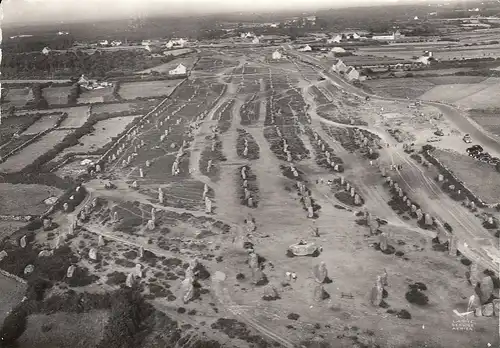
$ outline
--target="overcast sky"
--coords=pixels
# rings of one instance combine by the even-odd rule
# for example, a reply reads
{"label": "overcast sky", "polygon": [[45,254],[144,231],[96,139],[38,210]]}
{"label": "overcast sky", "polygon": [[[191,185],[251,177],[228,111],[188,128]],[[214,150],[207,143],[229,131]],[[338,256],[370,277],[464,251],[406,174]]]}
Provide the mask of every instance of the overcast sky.
{"label": "overcast sky", "polygon": [[[34,21],[54,21],[82,19],[101,19],[127,17],[141,11],[145,14],[194,14],[235,11],[257,11],[285,9],[289,10],[298,9],[309,9],[343,7],[347,5],[366,5],[373,4],[375,0],[353,0],[349,1],[341,0],[254,0],[247,1],[236,0],[3,0],[1,4],[3,11],[4,23],[19,22],[27,24]],[[399,0],[376,0],[380,2],[395,3]]]}

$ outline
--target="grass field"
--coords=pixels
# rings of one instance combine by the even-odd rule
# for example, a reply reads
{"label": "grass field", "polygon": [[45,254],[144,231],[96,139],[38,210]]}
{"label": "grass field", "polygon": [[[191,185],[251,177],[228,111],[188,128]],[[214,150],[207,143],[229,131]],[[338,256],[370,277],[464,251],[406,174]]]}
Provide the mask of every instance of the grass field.
{"label": "grass field", "polygon": [[58,115],[46,115],[48,116],[43,116],[22,133],[22,135],[34,135],[49,129],[55,127],[57,122],[60,118],[62,116]]}
{"label": "grass field", "polygon": [[48,207],[43,201],[48,198],[53,196],[57,197],[61,195],[62,191],[56,188],[48,186],[32,184],[28,185],[22,184],[15,184],[0,183],[0,196],[2,199],[0,202],[0,214],[7,215],[39,215],[46,211]]}
{"label": "grass field", "polygon": [[86,90],[81,93],[78,99],[78,103],[80,104],[85,103],[99,103],[113,101],[114,99],[113,94],[112,96],[113,91],[113,87],[106,87],[108,88],[104,88],[96,90]]}
{"label": "grass field", "polygon": [[471,157],[456,152],[440,150],[436,150],[432,153],[446,166],[474,193],[486,203],[496,203],[500,202],[500,174],[493,166],[476,160]]}
{"label": "grass field", "polygon": [[0,146],[10,140],[12,136],[16,133],[20,133],[24,129],[30,126],[34,121],[36,117],[32,114],[28,114],[26,115],[17,117],[3,118],[2,123],[0,127]]}
{"label": "grass field", "polygon": [[26,286],[10,278],[0,275],[0,289],[2,296],[0,296],[0,321],[2,324],[8,312],[21,301],[24,295],[26,290]]}
{"label": "grass field", "polygon": [[98,311],[94,310],[87,313],[81,313],[77,314],[60,312],[48,315],[43,314],[29,315],[27,329],[18,340],[18,348],[29,348],[33,347],[42,348],[68,348],[66,347],[80,348],[95,347],[102,337],[109,315],[108,311]]}
{"label": "grass field", "polygon": [[91,113],[93,114],[112,113],[117,113],[127,111],[131,109],[133,109],[134,105],[133,103],[114,103],[112,104],[105,104],[93,105],[91,109]]}
{"label": "grass field", "polygon": [[130,100],[135,99],[139,97],[159,97],[169,95],[173,90],[182,80],[165,80],[163,81],[157,81],[135,82],[125,83],[121,84],[119,91],[120,96],[125,99]]}
{"label": "grass field", "polygon": [[87,120],[90,115],[89,112],[89,106],[79,106],[65,109],[68,115],[64,121],[60,124],[59,128],[78,128],[82,126]]}
{"label": "grass field", "polygon": [[[10,237],[11,235],[22,227],[26,225],[26,222],[21,221],[9,220],[0,220],[0,240],[3,240],[3,238]],[[1,302],[1,298],[0,301],[0,310],[2,307]],[[1,285],[0,284],[0,289],[2,289]],[[0,282],[1,284],[1,279]]]}
{"label": "grass field", "polygon": [[110,142],[112,138],[117,136],[126,129],[126,128],[137,116],[126,116],[124,117],[117,117],[97,122],[94,126],[96,130],[92,133],[85,135],[79,139],[79,145],[67,148],[58,155],[57,158],[62,158],[65,154],[72,153],[87,153],[97,151]]}
{"label": "grass field", "polygon": [[422,95],[421,99],[426,100],[439,101],[451,103],[467,109],[477,108],[500,107],[500,98],[498,98],[500,91],[500,79],[496,78],[491,78],[481,83],[471,84],[464,84],[442,85],[437,86],[431,89]]}
{"label": "grass field", "polygon": [[471,118],[482,127],[493,134],[500,136],[500,117],[498,109],[492,108],[490,109],[478,109],[470,110],[469,113],[470,118]]}
{"label": "grass field", "polygon": [[35,160],[53,148],[57,144],[67,135],[71,133],[71,131],[65,130],[55,130],[45,135],[35,142],[29,145],[14,155],[10,157],[4,162],[0,164],[0,172],[4,172],[11,173],[20,171],[30,164]]}
{"label": "grass field", "polygon": [[71,89],[71,86],[52,86],[50,87],[44,88],[42,91],[45,98],[49,104],[50,105],[66,105],[68,101],[68,96]]}
{"label": "grass field", "polygon": [[20,88],[18,89],[9,89],[8,93],[5,99],[7,103],[16,107],[22,107],[26,105],[28,100],[27,96],[28,98],[29,89]]}

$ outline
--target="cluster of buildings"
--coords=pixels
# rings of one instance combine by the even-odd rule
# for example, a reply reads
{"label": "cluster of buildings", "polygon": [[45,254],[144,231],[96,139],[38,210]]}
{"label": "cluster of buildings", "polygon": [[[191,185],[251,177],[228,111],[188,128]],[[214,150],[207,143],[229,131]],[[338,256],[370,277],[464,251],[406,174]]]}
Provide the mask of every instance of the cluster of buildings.
{"label": "cluster of buildings", "polygon": [[88,79],[83,75],[81,75],[81,76],[77,83],[82,87],[88,90],[96,90],[106,88],[114,86],[111,82],[107,82],[105,81],[99,82],[96,80],[92,80]]}
{"label": "cluster of buildings", "polygon": [[169,71],[169,75],[172,76],[186,76],[187,74],[187,67],[185,66],[181,63],[176,68]]}

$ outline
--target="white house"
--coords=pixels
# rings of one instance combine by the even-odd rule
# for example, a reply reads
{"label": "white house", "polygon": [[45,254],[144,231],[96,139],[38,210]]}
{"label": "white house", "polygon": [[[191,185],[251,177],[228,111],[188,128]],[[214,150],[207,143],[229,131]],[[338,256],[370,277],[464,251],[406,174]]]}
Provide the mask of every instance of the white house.
{"label": "white house", "polygon": [[255,34],[254,34],[250,32],[245,32],[247,33],[241,33],[240,36],[242,39],[251,38],[255,37]]}
{"label": "white house", "polygon": [[52,51],[47,47],[43,47],[45,48],[41,51],[43,53],[41,54],[47,55]]}
{"label": "white house", "polygon": [[98,44],[102,46],[107,46],[109,44],[108,40],[100,40]]}
{"label": "white house", "polygon": [[347,51],[341,47],[336,46],[338,47],[333,47],[331,50],[331,52],[338,53],[344,53]]}
{"label": "white house", "polygon": [[176,76],[182,75],[186,75],[187,73],[187,69],[183,64],[179,64],[175,69],[169,71],[169,75]]}
{"label": "white house", "polygon": [[122,44],[122,42],[120,41],[115,40],[111,42],[111,45],[116,47],[117,46],[121,46]]}
{"label": "white house", "polygon": [[304,52],[308,52],[312,51],[312,48],[308,45],[305,46],[299,49],[299,51]]}
{"label": "white house", "polygon": [[350,66],[345,72],[345,77],[346,77],[348,81],[360,80],[360,74],[354,67]]}
{"label": "white house", "polygon": [[150,40],[143,40],[141,43],[142,46],[148,46],[152,44],[152,41]]}
{"label": "white house", "polygon": [[345,72],[348,68],[343,61],[339,59],[335,65],[333,65],[332,70],[338,73]]}
{"label": "white house", "polygon": [[260,39],[257,37],[255,37],[252,41],[253,44],[259,44],[260,43]]}
{"label": "white house", "polygon": [[172,39],[166,44],[166,48],[169,49],[176,47],[177,48],[183,48],[187,42],[188,41],[182,38],[180,39]]}
{"label": "white house", "polygon": [[398,30],[390,34],[374,34],[372,38],[374,40],[387,41],[391,41],[396,40],[405,36],[401,34],[399,30]]}
{"label": "white house", "polygon": [[282,54],[277,50],[273,52],[272,57],[273,60],[278,60],[282,59]]}
{"label": "white house", "polygon": [[433,53],[430,51],[425,51],[423,55],[416,60],[417,63],[421,63],[424,65],[430,65],[432,60],[433,60]]}

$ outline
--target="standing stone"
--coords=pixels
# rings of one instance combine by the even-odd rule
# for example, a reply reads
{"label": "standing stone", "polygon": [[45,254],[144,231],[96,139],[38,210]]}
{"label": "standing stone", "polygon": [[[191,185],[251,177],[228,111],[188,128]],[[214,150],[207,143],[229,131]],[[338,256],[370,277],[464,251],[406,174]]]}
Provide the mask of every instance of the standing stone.
{"label": "standing stone", "polygon": [[470,296],[467,309],[468,313],[470,311],[475,311],[476,309],[481,307],[479,296],[475,294],[474,294]]}
{"label": "standing stone", "polygon": [[361,204],[361,200],[359,195],[357,194],[355,194],[354,197],[354,203],[355,205],[359,205]]}
{"label": "standing stone", "polygon": [[374,285],[372,288],[370,297],[370,301],[373,306],[378,307],[382,304],[383,298],[383,288],[377,285]]}
{"label": "standing stone", "polygon": [[324,300],[324,289],[323,285],[319,284],[315,286],[314,291],[313,297],[314,301],[319,302],[323,300]]}
{"label": "standing stone", "polygon": [[406,197],[408,196],[403,196],[402,200],[404,201],[402,202],[406,202],[408,198]]}
{"label": "standing stone", "polygon": [[421,209],[417,209],[416,212],[417,217],[418,221],[421,221],[423,217],[423,213]]}
{"label": "standing stone", "polygon": [[386,269],[384,269],[384,273],[380,276],[381,282],[381,284],[383,287],[388,286],[388,275]]}
{"label": "standing stone", "polygon": [[478,263],[474,262],[470,265],[469,270],[469,274],[468,278],[471,283],[474,287],[482,280],[481,275],[482,275],[480,271]]}
{"label": "standing stone", "polygon": [[158,199],[160,204],[163,204],[164,202],[164,194],[161,187],[158,190]]}
{"label": "standing stone", "polygon": [[455,236],[453,235],[449,238],[448,243],[448,247],[449,255],[455,257],[457,254],[457,241]]}
{"label": "standing stone", "polygon": [[249,199],[251,194],[249,190],[246,188],[244,190],[244,199],[247,200]]}
{"label": "standing stone", "polygon": [[471,201],[470,205],[470,209],[473,210],[477,209],[476,208],[475,202],[473,201]]}
{"label": "standing stone", "polygon": [[313,218],[314,216],[314,211],[312,206],[310,206],[306,209],[308,209],[308,218]]}
{"label": "standing stone", "polygon": [[247,157],[248,155],[248,147],[245,147],[243,152],[243,156]]}
{"label": "standing stone", "polygon": [[150,231],[155,229],[155,222],[152,220],[148,220],[147,225],[148,226],[146,226],[149,231],[150,229]]}
{"label": "standing stone", "polygon": [[103,236],[101,235],[99,235],[98,242],[98,246],[100,247],[105,246],[105,242]]}
{"label": "standing stone", "polygon": [[8,256],[8,253],[4,250],[3,249],[0,253],[0,261],[1,261],[6,257]]}
{"label": "standing stone", "polygon": [[492,301],[494,313],[494,316],[500,316],[500,299],[495,299]]}
{"label": "standing stone", "polygon": [[408,209],[409,208],[410,208],[412,204],[410,200],[408,198],[406,201]]}
{"label": "standing stone", "polygon": [[258,255],[255,253],[253,252],[249,254],[249,267],[252,269],[256,269],[260,268],[258,259]]}
{"label": "standing stone", "polygon": [[212,213],[212,202],[207,196],[205,199],[205,213],[209,214]]}
{"label": "standing stone", "polygon": [[381,169],[381,173],[384,178],[386,175],[386,171],[385,167],[382,167]]}
{"label": "standing stone", "polygon": [[384,232],[379,235],[379,246],[382,251],[386,251],[388,249],[388,245],[387,236],[385,232]]}
{"label": "standing stone", "polygon": [[74,265],[70,265],[67,270],[67,275],[66,273],[67,278],[72,278],[73,275],[75,271],[76,267]]}
{"label": "standing stone", "polygon": [[394,184],[394,189],[398,191],[399,193],[399,185],[396,181]]}
{"label": "standing stone", "polygon": [[69,210],[69,205],[68,203],[64,203],[63,206],[63,208],[64,212],[68,212]]}
{"label": "standing stone", "polygon": [[350,192],[350,196],[353,197],[355,196],[355,189],[352,187],[351,186]]}
{"label": "standing stone", "polygon": [[288,152],[287,155],[287,160],[288,162],[292,162],[292,157],[290,152]]}
{"label": "standing stone", "polygon": [[334,166],[334,170],[337,172],[341,171],[340,170],[340,168],[338,164],[337,164]]}
{"label": "standing stone", "polygon": [[403,190],[400,188],[398,190],[398,195],[401,199],[404,195]]}
{"label": "standing stone", "polygon": [[139,188],[139,185],[137,181],[134,181],[132,184],[132,188],[137,189]]}
{"label": "standing stone", "polygon": [[480,299],[482,304],[486,303],[491,297],[493,293],[494,289],[493,279],[489,276],[485,276],[480,283]]}
{"label": "standing stone", "polygon": [[347,183],[346,186],[346,191],[350,191],[350,187],[351,189],[350,184],[351,183]]}
{"label": "standing stone", "polygon": [[144,173],[142,168],[139,168],[139,174],[140,178],[144,178]]}
{"label": "standing stone", "polygon": [[30,264],[28,265],[24,268],[24,275],[28,275],[32,273],[33,272],[35,268],[34,269],[34,265]]}
{"label": "standing stone", "polygon": [[212,159],[210,159],[207,164],[207,170],[206,168],[207,173],[211,173],[210,172],[212,165]]}
{"label": "standing stone", "polygon": [[135,280],[134,275],[133,273],[129,273],[126,279],[126,287],[130,288],[133,287]]}
{"label": "standing stone", "polygon": [[143,273],[142,266],[141,264],[136,264],[135,269],[135,276],[139,277],[137,278],[141,278],[143,277]]}
{"label": "standing stone", "polygon": [[151,163],[148,159],[145,163],[146,167],[150,167],[151,165]]}
{"label": "standing stone", "polygon": [[247,201],[247,206],[253,208],[251,207],[255,207],[254,206],[253,198],[251,197],[249,197]]}
{"label": "standing stone", "polygon": [[19,244],[21,248],[25,248],[27,245],[26,235],[24,235],[20,240]]}
{"label": "standing stone", "polygon": [[246,188],[248,187],[248,180],[244,180],[243,183],[243,187]]}
{"label": "standing stone", "polygon": [[97,250],[95,248],[91,248],[89,251],[89,255],[88,253],[90,259],[96,261],[97,259]]}
{"label": "standing stone", "polygon": [[431,214],[426,213],[425,216],[424,222],[425,224],[430,226],[433,225],[433,220],[431,216],[429,215]]}
{"label": "standing stone", "polygon": [[441,174],[439,174],[438,177],[438,181],[441,182],[444,180],[444,176]]}
{"label": "standing stone", "polygon": [[151,209],[151,221],[152,219],[155,223],[156,219],[155,213],[156,211],[154,207],[153,206]]}

